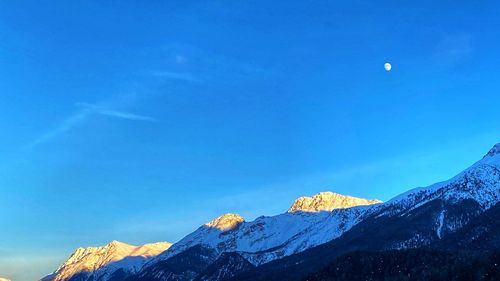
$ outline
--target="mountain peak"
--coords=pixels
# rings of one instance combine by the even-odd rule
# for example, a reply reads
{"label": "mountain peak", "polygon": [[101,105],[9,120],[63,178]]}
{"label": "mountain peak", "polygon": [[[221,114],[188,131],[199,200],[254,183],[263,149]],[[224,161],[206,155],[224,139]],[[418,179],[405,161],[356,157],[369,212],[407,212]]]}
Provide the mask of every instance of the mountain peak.
{"label": "mountain peak", "polygon": [[219,230],[224,232],[225,231],[231,230],[235,228],[239,225],[244,222],[244,218],[237,214],[227,213],[205,224],[207,227],[219,229]]}
{"label": "mountain peak", "polygon": [[500,143],[496,143],[498,144],[495,144],[483,158],[490,157],[492,157],[498,154],[500,154]]}
{"label": "mountain peak", "polygon": [[[123,270],[133,271],[137,270],[141,267],[148,257],[153,257],[168,249],[171,245],[171,243],[162,242],[135,246],[114,240],[102,247],[95,247],[79,248],[72,254],[68,260],[64,263],[52,274],[41,279],[47,281],[62,281],[68,280],[73,276],[80,273],[97,271],[105,268],[110,265],[117,267],[123,266]],[[130,257],[136,257],[134,260]],[[119,263],[123,261],[123,265]]]}
{"label": "mountain peak", "polygon": [[134,246],[115,240],[114,240],[112,241],[106,245],[104,246],[107,248],[121,248],[130,247],[134,247]]}
{"label": "mountain peak", "polygon": [[356,206],[376,204],[377,203],[381,203],[382,201],[375,199],[371,200],[338,194],[333,192],[321,192],[311,197],[303,196],[295,200],[291,207],[286,211],[290,213],[297,212],[310,212],[331,211],[335,209],[343,208],[347,208]]}

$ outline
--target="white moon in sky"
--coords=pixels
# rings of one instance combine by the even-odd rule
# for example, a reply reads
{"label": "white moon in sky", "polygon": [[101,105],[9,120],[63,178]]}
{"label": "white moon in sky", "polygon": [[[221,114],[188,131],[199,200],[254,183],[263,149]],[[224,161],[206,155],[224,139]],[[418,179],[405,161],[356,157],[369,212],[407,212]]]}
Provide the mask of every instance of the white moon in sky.
{"label": "white moon in sky", "polygon": [[385,62],[384,67],[386,71],[390,71],[392,69],[392,65],[390,63],[386,63]]}

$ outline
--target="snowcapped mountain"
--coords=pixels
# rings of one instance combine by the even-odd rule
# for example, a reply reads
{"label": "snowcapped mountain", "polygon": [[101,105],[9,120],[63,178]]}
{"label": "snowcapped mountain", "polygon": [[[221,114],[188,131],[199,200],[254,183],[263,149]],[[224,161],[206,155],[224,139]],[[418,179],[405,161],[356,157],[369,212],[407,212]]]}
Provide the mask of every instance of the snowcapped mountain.
{"label": "snowcapped mountain", "polygon": [[[288,212],[275,216],[268,217],[262,216],[250,222],[246,222],[239,214],[225,214],[207,223],[175,244],[171,248],[149,262],[140,273],[136,280],[154,280],[158,276],[163,276],[161,280],[191,280],[190,278],[180,279],[178,275],[173,276],[170,271],[169,260],[186,251],[196,246],[200,246],[205,256],[208,251],[212,263],[223,253],[236,252],[244,259],[255,266],[290,255],[329,241],[336,238],[356,224],[363,213],[369,209],[371,204],[379,203],[379,200],[368,200],[327,192],[322,192],[311,197],[301,197],[294,202]],[[195,272],[188,275],[195,276]]]}
{"label": "snowcapped mountain", "polygon": [[348,196],[343,195],[331,192],[321,192],[311,197],[304,196],[297,199],[288,210],[288,212],[308,212],[331,211],[337,209],[353,207],[355,206],[370,205],[383,202],[379,200],[370,200]]}
{"label": "snowcapped mountain", "polygon": [[[229,275],[222,273],[246,269],[286,256],[329,241],[339,236],[358,222],[361,215],[369,209],[371,205],[381,201],[363,199],[327,192],[322,192],[311,197],[302,197],[296,200],[287,212],[276,216],[266,217],[262,216],[251,222],[247,222],[238,214],[225,214],[203,225],[195,231],[170,247],[171,243],[158,243],[135,246],[116,241],[102,247],[78,248],[70,258],[53,273],[41,280],[45,281],[117,281],[131,278],[130,280],[150,278],[161,280],[192,280],[206,269],[205,277],[213,279],[214,274]],[[172,273],[172,267],[177,268]],[[184,271],[177,269],[184,267]],[[213,266],[207,269],[213,262]]]}
{"label": "snowcapped mountain", "polygon": [[[136,256],[142,256],[141,251],[132,250],[135,246],[123,246],[117,241],[115,247],[125,250],[102,250],[109,247],[80,249],[59,269],[45,280],[54,281],[91,281],[136,281],[269,280],[298,280],[324,266],[340,255],[358,250],[375,251],[427,247],[442,249],[469,247],[480,249],[487,247],[500,248],[500,238],[498,232],[498,221],[500,211],[500,144],[497,144],[480,160],[451,179],[430,186],[413,189],[398,196],[385,203],[327,192],[322,192],[311,197],[299,197],[284,214],[273,216],[263,216],[249,222],[237,214],[225,214],[205,224],[170,247],[165,247],[134,263],[122,262]],[[83,274],[81,279],[70,279],[77,274]],[[86,258],[85,251],[93,253]]]}
{"label": "snowcapped mountain", "polygon": [[451,179],[426,187],[416,188],[397,196],[385,203],[375,205],[362,214],[358,223],[334,240],[291,256],[265,264],[241,274],[230,280],[299,280],[307,275],[320,269],[339,256],[354,251],[382,251],[394,249],[407,249],[425,247],[445,250],[454,249],[500,249],[500,238],[498,230],[498,219],[500,215],[500,144],[497,144],[480,160]]}
{"label": "snowcapped mountain", "polygon": [[[193,246],[198,244],[215,249],[219,252],[240,252],[254,264],[260,264],[278,258],[295,253],[316,245],[324,243],[337,237],[354,225],[360,215],[368,209],[365,205],[379,203],[379,200],[368,200],[327,192],[322,192],[311,197],[301,197],[294,202],[287,213],[269,217],[262,216],[251,222],[245,222],[244,218],[236,214],[225,214],[209,222],[173,245],[170,250],[160,255],[156,259],[165,259]],[[313,200],[303,200],[308,198]]]}
{"label": "snowcapped mountain", "polygon": [[131,274],[137,272],[147,260],[155,256],[168,249],[173,244],[165,242],[146,244],[139,246],[135,246],[117,241],[114,241],[102,247],[98,247],[78,248],[65,263],[60,266],[55,272],[42,279],[44,281],[66,281],[107,280],[119,274]]}
{"label": "snowcapped mountain", "polygon": [[[434,222],[435,237],[426,237],[429,242],[435,238],[441,239],[445,233],[452,233],[464,226],[474,217],[492,207],[500,201],[500,144],[497,144],[480,160],[451,179],[422,188],[418,188],[411,190],[396,197],[372,210],[370,212],[378,217],[387,216],[408,216],[413,211],[425,205],[439,202],[439,206],[436,207],[437,211],[433,218]],[[421,241],[424,237],[418,237]],[[400,247],[405,247],[404,243]],[[462,208],[458,210],[455,208]]]}

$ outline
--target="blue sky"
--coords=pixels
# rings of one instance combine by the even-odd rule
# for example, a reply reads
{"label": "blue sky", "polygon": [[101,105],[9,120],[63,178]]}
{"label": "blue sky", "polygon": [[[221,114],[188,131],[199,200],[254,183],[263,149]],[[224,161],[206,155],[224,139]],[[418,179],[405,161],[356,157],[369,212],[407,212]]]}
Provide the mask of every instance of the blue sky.
{"label": "blue sky", "polygon": [[[479,159],[494,144],[500,141],[498,66],[500,62],[498,3],[489,1],[395,1],[197,1],[13,1],[0,1],[0,168],[0,273],[19,281],[31,281],[53,270],[77,247],[105,244],[114,239],[136,244],[163,240],[175,242],[204,222],[226,212],[237,212],[249,219],[284,212],[296,197],[328,190],[361,197],[386,200],[410,188],[444,180]],[[382,64],[392,62],[393,70],[386,73]]]}

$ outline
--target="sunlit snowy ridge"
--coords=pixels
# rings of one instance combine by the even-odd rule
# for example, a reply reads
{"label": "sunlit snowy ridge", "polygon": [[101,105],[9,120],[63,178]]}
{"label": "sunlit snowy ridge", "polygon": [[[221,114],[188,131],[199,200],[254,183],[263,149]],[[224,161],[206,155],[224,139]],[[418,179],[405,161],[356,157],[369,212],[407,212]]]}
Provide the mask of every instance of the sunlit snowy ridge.
{"label": "sunlit snowy ridge", "polygon": [[135,246],[117,241],[114,241],[102,247],[98,247],[78,248],[63,265],[62,265],[52,274],[41,279],[45,281],[56,281],[76,279],[81,280],[96,278],[107,281],[109,277],[118,270],[123,270],[123,272],[129,274],[137,272],[149,258],[153,257],[168,249],[173,244],[166,242],[162,242],[147,244],[139,246]]}

